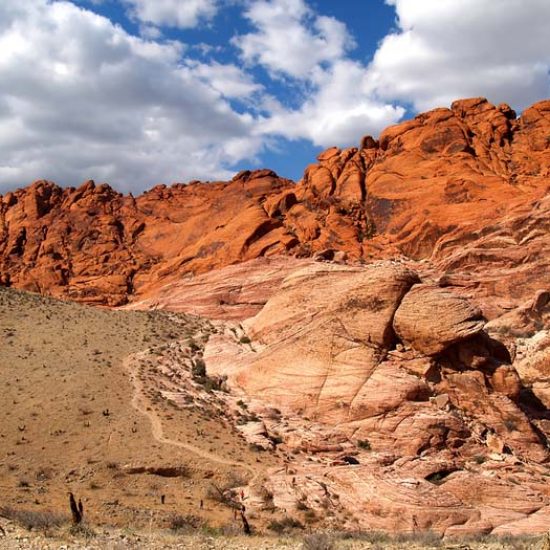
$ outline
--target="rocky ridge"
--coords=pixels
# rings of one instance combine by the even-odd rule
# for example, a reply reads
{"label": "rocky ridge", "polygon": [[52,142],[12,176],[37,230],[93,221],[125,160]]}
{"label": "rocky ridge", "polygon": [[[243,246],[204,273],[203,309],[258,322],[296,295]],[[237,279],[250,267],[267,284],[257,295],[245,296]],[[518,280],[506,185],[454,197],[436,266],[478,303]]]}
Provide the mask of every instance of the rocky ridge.
{"label": "rocky ridge", "polygon": [[507,105],[494,106],[481,98],[456,101],[449,109],[436,109],[384,131],[378,140],[365,136],[359,148],[331,148],[320,154],[317,163],[309,166],[298,184],[281,178],[269,170],[239,172],[230,182],[177,184],[170,187],[160,185],[137,197],[119,194],[105,184],[97,185],[90,181],[77,188],[62,188],[44,180],[0,198],[0,280],[4,284],[93,304],[116,305],[153,296],[159,287],[186,274],[197,274],[238,262],[275,255],[345,257],[354,262],[401,256],[418,260],[430,260],[442,277],[476,295],[518,300],[527,299],[548,267],[548,233],[550,154],[550,101],[542,101],[525,110],[519,118]]}

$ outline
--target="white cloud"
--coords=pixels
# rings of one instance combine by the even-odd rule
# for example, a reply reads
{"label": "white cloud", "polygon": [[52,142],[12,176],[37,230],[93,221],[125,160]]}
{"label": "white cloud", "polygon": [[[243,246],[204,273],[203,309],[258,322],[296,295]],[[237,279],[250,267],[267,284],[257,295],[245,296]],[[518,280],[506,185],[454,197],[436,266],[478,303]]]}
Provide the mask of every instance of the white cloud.
{"label": "white cloud", "polygon": [[217,0],[123,0],[125,4],[129,6],[130,14],[141,21],[155,25],[172,27],[187,28],[191,28],[197,26],[201,20],[209,20],[214,17],[218,9]]}
{"label": "white cloud", "polygon": [[236,68],[215,64],[211,69],[204,65],[182,62],[183,45],[177,42],[159,44],[132,36],[105,18],[65,2],[3,0],[0,10],[0,188],[7,189],[40,178],[48,178],[67,185],[75,185],[88,178],[107,181],[122,189],[140,190],[158,182],[185,181],[189,179],[225,178],[233,173],[229,168],[232,164],[255,155],[261,147],[261,139],[253,136],[254,119],[250,115],[236,113],[222,96],[244,96],[256,88],[251,79],[240,74]]}
{"label": "white cloud", "polygon": [[245,60],[262,64],[274,76],[290,76],[299,81],[306,93],[297,107],[274,105],[263,126],[263,132],[292,139],[305,138],[320,146],[355,144],[363,133],[376,134],[387,125],[397,122],[405,113],[396,103],[411,104],[419,111],[447,105],[461,97],[485,96],[495,103],[505,101],[520,109],[550,94],[550,1],[541,0],[386,0],[396,8],[399,29],[384,38],[369,65],[351,59],[349,34],[343,23],[316,15],[302,0],[255,0],[248,9],[247,16],[255,27],[255,31],[235,40]]}
{"label": "white cloud", "polygon": [[404,109],[375,100],[369,87],[365,66],[357,62],[343,59],[333,63],[329,69],[319,72],[315,78],[316,90],[297,110],[274,109],[271,117],[263,123],[263,128],[266,133],[280,135],[291,139],[306,138],[318,146],[327,147],[335,145],[342,146],[356,145],[363,134],[376,135],[387,126],[394,123],[404,115]]}
{"label": "white cloud", "polygon": [[233,64],[222,64],[217,62],[205,63],[191,61],[187,64],[192,68],[195,75],[209,84],[222,95],[228,98],[244,98],[248,97],[262,89],[260,85],[253,80],[252,76],[246,73],[240,68]]}
{"label": "white cloud", "polygon": [[345,24],[331,17],[318,15],[302,0],[256,0],[250,4],[245,14],[254,28],[253,32],[233,38],[233,44],[240,49],[242,57],[247,63],[257,63],[265,67],[275,80],[288,78],[295,87],[299,105],[293,108],[283,106],[273,98],[265,98],[264,104],[270,113],[256,131],[266,135],[275,135],[290,139],[308,139],[318,146],[345,146],[357,143],[361,135],[368,133],[376,134],[387,125],[395,122],[403,115],[404,109],[376,100],[367,78],[366,66],[348,58],[349,51],[355,47],[355,43]]}
{"label": "white cloud", "polygon": [[139,27],[139,34],[142,38],[150,40],[158,40],[162,38],[163,34],[160,28],[153,25],[147,24],[141,24]]}
{"label": "white cloud", "polygon": [[254,32],[235,37],[231,42],[241,50],[242,57],[248,64],[257,63],[262,65],[275,76],[282,75],[305,79],[322,63],[329,63],[342,57],[353,45],[353,41],[347,32],[346,26],[334,18],[316,15],[303,0],[260,0],[251,3],[244,14],[255,28]]}
{"label": "white cloud", "polygon": [[494,102],[505,101],[520,109],[550,94],[549,80],[550,58],[550,2],[546,0],[424,0],[388,0],[397,10],[399,30],[385,38],[379,48],[369,69],[370,84],[382,97],[412,103],[418,111],[445,105],[460,97],[485,96]]}

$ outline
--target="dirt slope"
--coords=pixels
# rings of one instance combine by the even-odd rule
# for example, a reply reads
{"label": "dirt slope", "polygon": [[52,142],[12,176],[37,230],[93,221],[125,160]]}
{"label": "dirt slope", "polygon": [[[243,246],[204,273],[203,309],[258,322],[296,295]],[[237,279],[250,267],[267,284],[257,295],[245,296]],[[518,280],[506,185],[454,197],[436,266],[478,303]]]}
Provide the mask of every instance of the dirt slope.
{"label": "dirt slope", "polygon": [[[232,521],[231,511],[205,496],[212,483],[223,485],[229,477],[246,480],[261,472],[267,457],[250,450],[244,439],[231,430],[222,418],[214,417],[208,408],[197,406],[180,409],[161,397],[155,378],[156,363],[173,346],[182,345],[181,365],[189,358],[188,343],[198,350],[212,329],[211,325],[195,318],[160,313],[120,312],[96,309],[7,289],[0,289],[0,384],[2,388],[0,439],[0,486],[2,490],[2,506],[31,510],[49,509],[61,513],[68,513],[66,492],[70,490],[83,499],[88,521],[131,526],[146,525],[154,514],[155,525],[165,525],[171,513],[195,514],[214,524]],[[138,389],[132,383],[131,368],[133,373],[140,353],[148,356],[140,365],[139,408],[132,400]],[[155,414],[157,431],[152,431],[149,416]],[[201,498],[206,502],[204,511],[198,508]],[[161,506],[162,493],[167,503]]]}

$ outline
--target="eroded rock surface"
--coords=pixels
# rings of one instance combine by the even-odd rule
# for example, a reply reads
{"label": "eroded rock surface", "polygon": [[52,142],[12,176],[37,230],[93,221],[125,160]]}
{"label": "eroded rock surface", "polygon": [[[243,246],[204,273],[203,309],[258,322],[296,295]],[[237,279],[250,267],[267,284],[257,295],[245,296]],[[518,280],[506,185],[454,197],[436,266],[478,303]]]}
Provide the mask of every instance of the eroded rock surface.
{"label": "eroded rock surface", "polygon": [[383,131],[378,141],[366,135],[358,148],[331,148],[320,154],[317,163],[308,167],[297,185],[268,170],[242,171],[229,182],[155,187],[138,197],[120,195],[107,185],[88,182],[77,188],[63,189],[48,181],[39,181],[25,189],[6,194],[0,201],[0,278],[2,283],[89,303],[117,305],[151,296],[157,290],[189,273],[198,273],[259,257],[277,255],[312,256],[320,252],[352,261],[403,256],[417,260],[431,259],[438,274],[481,300],[485,315],[492,317],[532,296],[549,265],[550,101],[542,101],[525,110],[518,119],[507,105],[495,106],[481,98],[456,101],[449,109],[436,109]]}
{"label": "eroded rock surface", "polygon": [[385,261],[359,268],[329,263],[310,264],[290,274],[257,315],[242,324],[250,344],[226,331],[212,336],[205,351],[208,371],[214,375],[227,377],[229,385],[246,399],[279,409],[287,420],[282,424],[263,419],[267,433],[276,432],[283,442],[279,447],[294,456],[288,468],[273,473],[269,483],[276,504],[286,509],[297,507],[347,509],[363,528],[395,530],[434,529],[452,536],[476,532],[517,533],[523,524],[543,533],[540,516],[550,503],[550,490],[546,487],[548,440],[542,428],[549,411],[543,407],[535,413],[524,398],[531,388],[518,374],[507,347],[487,333],[478,308],[450,289],[420,282],[420,274],[398,262]]}
{"label": "eroded rock surface", "polygon": [[394,318],[393,327],[402,340],[408,343],[416,350],[426,355],[434,355],[441,352],[453,344],[461,342],[482,331],[485,324],[480,309],[472,306],[468,301],[445,289],[429,285],[415,285],[399,305]]}
{"label": "eroded rock surface", "polygon": [[179,279],[151,290],[150,297],[146,294],[140,299],[129,304],[124,308],[141,310],[156,309],[165,309],[171,311],[189,313],[214,320],[224,320],[241,321],[255,315],[261,310],[268,300],[278,289],[286,276],[299,268],[314,263],[309,259],[300,259],[278,256],[274,257],[263,257],[228,266],[202,274],[188,274]]}

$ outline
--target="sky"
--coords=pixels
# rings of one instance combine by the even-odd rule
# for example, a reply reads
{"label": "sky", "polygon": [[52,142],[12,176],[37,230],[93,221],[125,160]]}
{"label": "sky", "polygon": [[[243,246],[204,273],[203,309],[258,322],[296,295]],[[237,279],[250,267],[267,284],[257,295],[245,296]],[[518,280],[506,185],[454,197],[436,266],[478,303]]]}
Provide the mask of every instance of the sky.
{"label": "sky", "polygon": [[356,146],[366,133],[376,137],[382,129],[433,107],[448,106],[456,98],[484,96],[494,103],[506,102],[518,111],[550,95],[550,1],[544,0],[23,0],[0,0],[0,194],[42,178],[68,186],[76,186],[88,179],[109,183],[120,191],[138,193],[159,183],[228,179],[238,170],[269,167],[283,176],[298,180],[305,168],[323,148]]}

